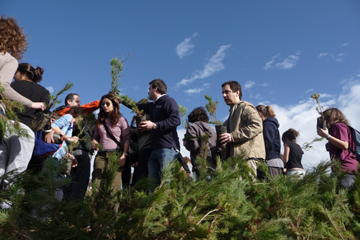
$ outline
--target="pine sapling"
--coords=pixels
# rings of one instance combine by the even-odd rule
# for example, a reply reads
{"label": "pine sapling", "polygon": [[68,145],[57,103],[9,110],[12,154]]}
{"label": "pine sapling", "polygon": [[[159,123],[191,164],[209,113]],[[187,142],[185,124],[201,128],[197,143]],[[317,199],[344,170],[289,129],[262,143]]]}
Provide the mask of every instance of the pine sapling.
{"label": "pine sapling", "polygon": [[186,107],[179,104],[178,105],[179,111],[181,116],[182,122],[182,126],[183,124],[184,129],[187,129],[189,124],[187,119],[185,117],[188,111],[188,109]]}

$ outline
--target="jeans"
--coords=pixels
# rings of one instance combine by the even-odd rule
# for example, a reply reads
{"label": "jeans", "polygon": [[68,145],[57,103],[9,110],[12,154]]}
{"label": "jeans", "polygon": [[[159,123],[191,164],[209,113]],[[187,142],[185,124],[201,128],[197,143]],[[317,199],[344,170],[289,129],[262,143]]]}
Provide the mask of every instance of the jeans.
{"label": "jeans", "polygon": [[152,151],[150,157],[149,155],[148,163],[148,167],[149,177],[153,182],[156,186],[159,186],[161,182],[161,172],[164,171],[165,167],[173,160],[177,158],[178,154],[173,148],[160,148],[162,149],[157,149]]}

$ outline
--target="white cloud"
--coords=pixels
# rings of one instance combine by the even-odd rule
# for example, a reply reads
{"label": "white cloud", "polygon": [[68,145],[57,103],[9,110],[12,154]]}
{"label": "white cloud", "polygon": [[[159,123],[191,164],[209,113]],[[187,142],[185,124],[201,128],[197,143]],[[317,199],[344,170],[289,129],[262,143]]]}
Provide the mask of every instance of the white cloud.
{"label": "white cloud", "polygon": [[320,53],[318,57],[319,58],[324,57],[330,54],[326,53]]}
{"label": "white cloud", "polygon": [[192,77],[188,79],[183,79],[179,82],[175,86],[186,85],[193,82],[194,80],[199,79],[203,79],[211,76],[217,72],[222,70],[225,68],[222,62],[225,57],[225,52],[229,47],[230,49],[231,45],[222,45],[216,53],[216,54],[211,57],[209,61],[205,64],[202,70],[198,70],[192,73]]}
{"label": "white cloud", "polygon": [[54,90],[52,86],[47,86],[49,87],[45,87],[49,92],[51,94],[55,93],[54,92]]}
{"label": "white cloud", "polygon": [[195,89],[190,89],[183,91],[188,94],[192,94],[199,93],[205,90],[204,88],[193,88]]}
{"label": "white cloud", "polygon": [[272,68],[284,69],[285,70],[292,69],[297,64],[299,60],[299,55],[302,53],[299,51],[294,55],[290,55],[281,62],[274,64],[275,60],[280,54],[278,54],[272,57],[272,59],[268,62],[266,64],[264,68],[266,70]]}
{"label": "white cloud", "polygon": [[244,89],[248,89],[252,87],[255,83],[254,81],[247,81],[244,86]]}
{"label": "white cloud", "polygon": [[176,49],[176,53],[180,58],[181,59],[186,56],[188,56],[192,53],[195,46],[192,42],[191,44],[191,38],[195,37],[199,34],[196,32],[189,38],[185,38],[185,40],[178,45],[177,46],[175,49]]}
{"label": "white cloud", "polygon": [[279,63],[278,63],[274,66],[280,69],[292,69],[296,65],[299,60],[299,57],[294,55],[289,55],[287,59],[286,57],[283,62]]}
{"label": "white cloud", "polygon": [[[289,128],[293,128],[300,132],[300,136],[298,140],[298,144],[301,145],[306,142],[311,142],[316,137],[318,137],[316,133],[316,119],[319,115],[315,109],[317,107],[317,103],[309,97],[310,98],[304,100],[295,105],[287,106],[282,106],[274,104],[270,104],[273,108],[276,114],[277,119],[279,120],[280,126],[279,130],[281,135]],[[360,100],[360,95],[358,94],[360,90],[360,83],[355,81],[346,81],[341,93],[336,96],[324,93],[320,94],[320,99],[321,105],[325,108],[336,106],[344,113],[351,123],[354,128],[360,129],[360,122],[356,120],[360,118],[360,108],[357,107]],[[311,166],[315,166],[322,160],[329,159],[329,155],[325,148],[326,141],[325,140],[313,144],[313,149],[305,152],[303,156],[303,164],[306,169],[311,168]]]}
{"label": "white cloud", "polygon": [[261,84],[261,86],[266,87],[270,86],[270,85],[266,83],[262,83],[264,84]]}
{"label": "white cloud", "polygon": [[139,85],[135,85],[131,87],[135,90],[133,91],[138,91],[140,89]]}
{"label": "white cloud", "polygon": [[309,89],[304,92],[307,93],[314,91],[314,89]]}
{"label": "white cloud", "polygon": [[271,65],[280,54],[280,53],[272,57],[272,59],[268,62],[266,64],[264,68],[266,70],[272,67],[271,66]]}
{"label": "white cloud", "polygon": [[184,92],[190,95],[193,94],[201,93],[203,91],[209,88],[210,84],[208,83],[204,83],[202,88],[197,88],[185,90]]}
{"label": "white cloud", "polygon": [[347,46],[351,43],[346,43],[342,44],[343,48],[345,46]]}

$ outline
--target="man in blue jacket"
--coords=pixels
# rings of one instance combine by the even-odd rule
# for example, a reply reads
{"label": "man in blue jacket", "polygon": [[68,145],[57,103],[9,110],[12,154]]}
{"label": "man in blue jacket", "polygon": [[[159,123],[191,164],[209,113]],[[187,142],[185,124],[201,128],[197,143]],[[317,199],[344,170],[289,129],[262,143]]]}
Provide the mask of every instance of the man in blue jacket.
{"label": "man in blue jacket", "polygon": [[177,128],[181,123],[180,115],[178,105],[173,98],[167,95],[167,85],[160,79],[155,79],[150,82],[148,96],[154,102],[143,104],[138,104],[139,109],[150,115],[150,120],[141,122],[138,127],[140,131],[151,130],[151,144],[152,152],[148,160],[148,164],[149,178],[154,180],[154,183],[158,186],[161,182],[161,173],[165,168],[167,164],[178,157],[178,153],[180,146],[177,132]]}

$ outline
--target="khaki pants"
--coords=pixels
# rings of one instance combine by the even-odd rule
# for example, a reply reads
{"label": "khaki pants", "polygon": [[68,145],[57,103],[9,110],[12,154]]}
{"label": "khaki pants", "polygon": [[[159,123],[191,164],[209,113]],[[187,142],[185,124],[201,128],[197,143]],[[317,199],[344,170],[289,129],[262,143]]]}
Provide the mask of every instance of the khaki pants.
{"label": "khaki pants", "polygon": [[[105,168],[105,163],[109,167],[111,163],[110,160],[111,160],[110,156],[115,153],[112,151],[108,151],[110,152],[102,152],[97,155],[94,162],[94,169],[92,175],[92,181],[94,185],[95,183],[98,189],[99,187],[102,179],[102,175]],[[119,191],[121,190],[122,182],[122,173],[120,169],[118,168],[115,174],[112,185],[112,189],[115,191]],[[116,212],[118,209],[119,205],[118,203],[112,207]]]}

